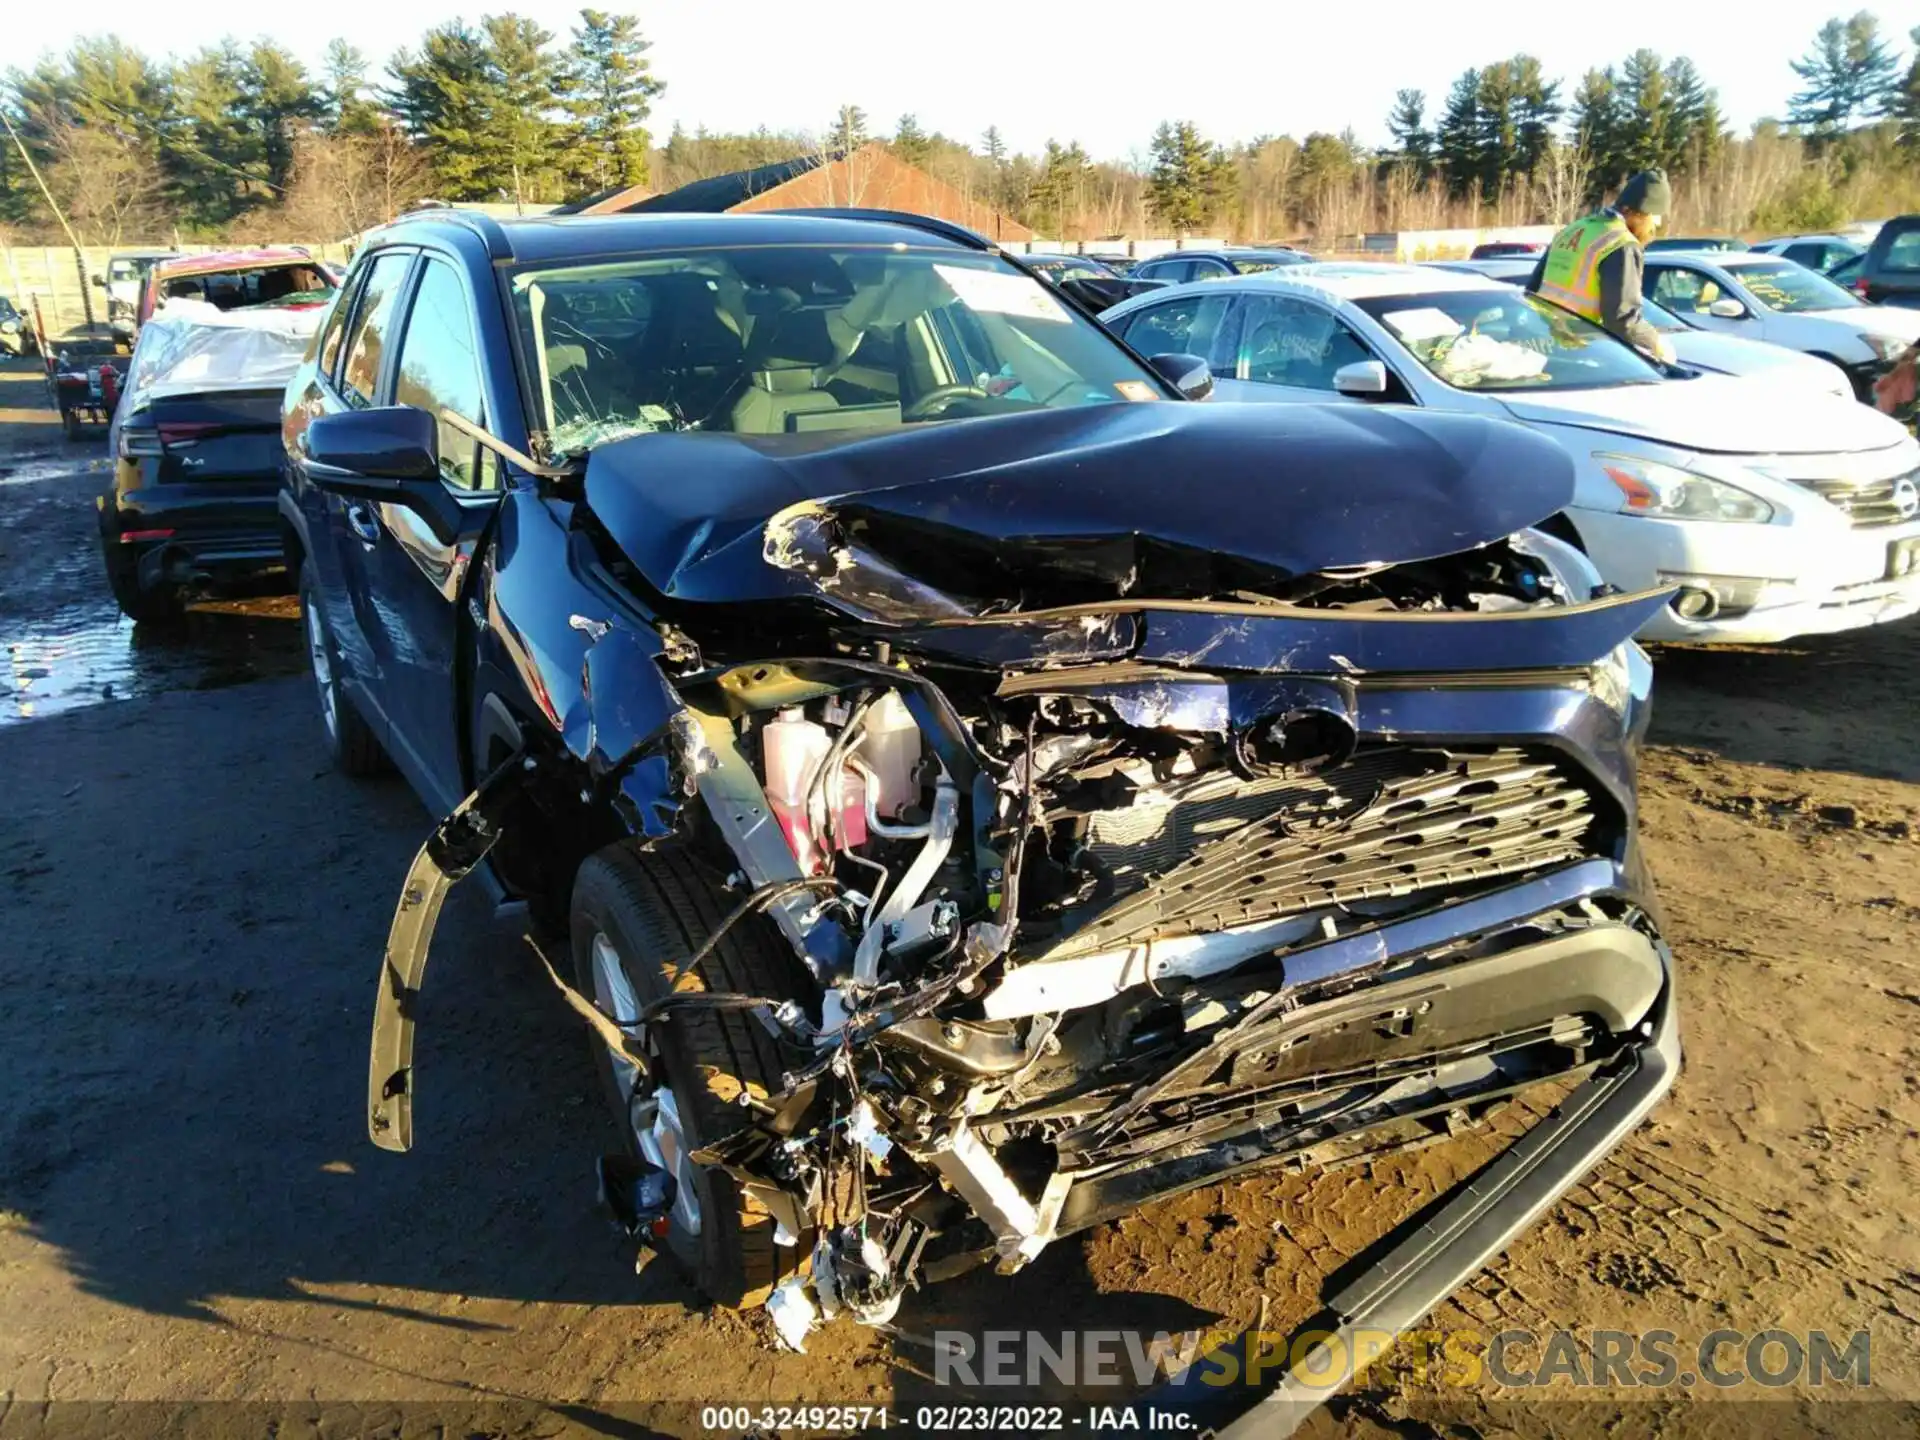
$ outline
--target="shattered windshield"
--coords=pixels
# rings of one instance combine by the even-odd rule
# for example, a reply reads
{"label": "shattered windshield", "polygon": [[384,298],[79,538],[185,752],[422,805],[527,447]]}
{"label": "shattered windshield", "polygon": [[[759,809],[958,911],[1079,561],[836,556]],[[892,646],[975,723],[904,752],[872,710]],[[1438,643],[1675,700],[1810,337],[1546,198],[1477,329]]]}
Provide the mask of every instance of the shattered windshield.
{"label": "shattered windshield", "polygon": [[550,454],[558,457],[629,436],[667,430],[771,435],[869,429],[1031,410],[1166,399],[1164,386],[1094,324],[1061,303],[1046,286],[993,256],[947,250],[764,246],[642,257],[582,266],[521,271],[511,281],[527,391],[544,417]]}
{"label": "shattered windshield", "polygon": [[1560,390],[1655,382],[1662,377],[1652,364],[1603,329],[1546,302],[1515,290],[1473,290],[1371,298],[1356,302],[1434,376],[1454,388],[1480,390]]}
{"label": "shattered windshield", "polygon": [[225,312],[269,305],[296,306],[330,304],[336,289],[331,276],[320,266],[303,262],[281,265],[163,277],[155,307],[161,309],[179,300],[203,302]]}

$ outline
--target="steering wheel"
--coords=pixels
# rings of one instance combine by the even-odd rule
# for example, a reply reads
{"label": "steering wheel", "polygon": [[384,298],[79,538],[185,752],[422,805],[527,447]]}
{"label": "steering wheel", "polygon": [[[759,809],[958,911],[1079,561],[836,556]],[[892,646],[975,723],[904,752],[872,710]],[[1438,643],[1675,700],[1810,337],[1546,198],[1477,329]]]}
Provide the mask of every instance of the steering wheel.
{"label": "steering wheel", "polygon": [[933,414],[955,401],[964,398],[991,399],[985,390],[968,383],[951,383],[934,387],[902,410],[902,423],[932,418]]}

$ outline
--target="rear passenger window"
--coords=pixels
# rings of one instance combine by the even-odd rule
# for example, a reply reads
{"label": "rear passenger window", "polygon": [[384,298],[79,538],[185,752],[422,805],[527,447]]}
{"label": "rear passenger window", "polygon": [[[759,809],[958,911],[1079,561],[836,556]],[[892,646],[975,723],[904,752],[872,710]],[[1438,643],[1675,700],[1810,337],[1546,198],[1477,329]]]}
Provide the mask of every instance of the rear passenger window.
{"label": "rear passenger window", "polygon": [[[472,318],[465,290],[454,270],[447,263],[430,258],[424,267],[402,340],[394,395],[395,403],[424,409],[437,416],[448,410],[478,425],[483,419],[480,373]],[[439,423],[439,465],[444,480],[464,488],[491,488],[482,481],[497,483],[497,467],[476,471],[477,442],[441,419]]]}
{"label": "rear passenger window", "polygon": [[349,403],[361,409],[375,404],[377,386],[400,287],[414,257],[408,252],[388,252],[375,257],[350,329],[340,388]]}

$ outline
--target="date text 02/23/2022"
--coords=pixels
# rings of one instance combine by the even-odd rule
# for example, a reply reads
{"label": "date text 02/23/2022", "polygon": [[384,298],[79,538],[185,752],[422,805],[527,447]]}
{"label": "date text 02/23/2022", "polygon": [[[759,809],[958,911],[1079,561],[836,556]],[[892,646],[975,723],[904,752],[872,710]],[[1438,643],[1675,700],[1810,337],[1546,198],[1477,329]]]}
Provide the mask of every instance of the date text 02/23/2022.
{"label": "date text 02/23/2022", "polygon": [[1079,1432],[1088,1433],[1140,1431],[1179,1432],[1192,1428],[1189,1416],[1158,1409],[1142,1413],[1127,1405],[1109,1405],[1070,1409],[1057,1405],[993,1405],[921,1405],[908,1412],[881,1405],[752,1405],[703,1407],[700,1418],[702,1431],[718,1434],[744,1434],[750,1432],[823,1431],[837,1433],[898,1428],[924,1434]]}

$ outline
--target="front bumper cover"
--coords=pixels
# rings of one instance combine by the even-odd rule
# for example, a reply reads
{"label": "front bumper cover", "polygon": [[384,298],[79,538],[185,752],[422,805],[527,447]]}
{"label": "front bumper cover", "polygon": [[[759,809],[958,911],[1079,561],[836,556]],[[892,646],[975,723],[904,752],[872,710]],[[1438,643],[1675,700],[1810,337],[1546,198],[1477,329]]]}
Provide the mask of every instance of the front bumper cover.
{"label": "front bumper cover", "polygon": [[1142,1399],[1135,1407],[1186,1418],[1172,1423],[1213,1431],[1223,1440],[1254,1440],[1287,1435],[1355,1377],[1357,1356],[1379,1354],[1387,1338],[1403,1334],[1475,1275],[1628,1137],[1671,1088],[1683,1062],[1669,949],[1657,946],[1667,977],[1665,989],[1639,1028],[1639,1041],[1582,1082],[1556,1109],[1468,1181],[1401,1226],[1376,1255],[1332,1293],[1322,1314],[1289,1337],[1288,1355],[1296,1338],[1305,1341],[1298,1367],[1288,1367],[1274,1354],[1262,1381],[1247,1383],[1249,1351],[1263,1341],[1247,1331],[1226,1347],[1227,1364],[1201,1360]]}

